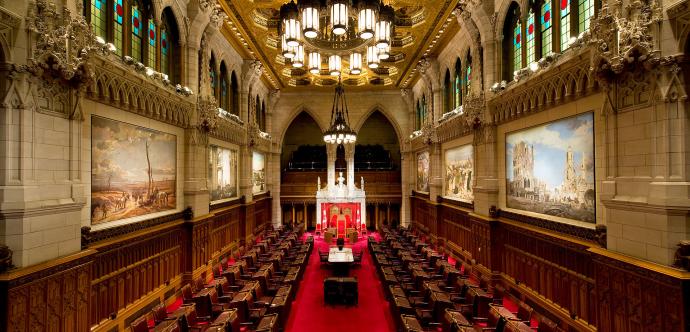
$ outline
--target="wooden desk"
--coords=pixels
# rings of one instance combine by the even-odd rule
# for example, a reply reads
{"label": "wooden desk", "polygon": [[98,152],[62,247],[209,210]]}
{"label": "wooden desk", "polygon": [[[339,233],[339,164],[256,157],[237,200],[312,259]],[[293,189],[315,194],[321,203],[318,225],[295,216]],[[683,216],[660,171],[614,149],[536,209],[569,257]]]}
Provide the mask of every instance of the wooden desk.
{"label": "wooden desk", "polygon": [[176,319],[172,320],[165,320],[161,322],[152,329],[151,331],[156,332],[170,332],[179,331],[179,326],[178,321],[179,320]]}
{"label": "wooden desk", "polygon": [[444,320],[448,325],[448,329],[452,329],[451,326],[473,326],[460,311],[449,309],[445,309]]}
{"label": "wooden desk", "polygon": [[424,331],[421,326],[421,325],[415,316],[401,315],[401,319],[402,323],[403,331],[408,332],[422,332]]}
{"label": "wooden desk", "polygon": [[262,318],[257,326],[256,332],[260,332],[276,331],[278,330],[278,326],[276,324],[278,320],[278,315],[276,314],[272,314],[270,315],[266,315]]}
{"label": "wooden desk", "polygon": [[505,328],[505,332],[533,332],[532,328],[526,324],[522,322],[518,321],[508,321]]}

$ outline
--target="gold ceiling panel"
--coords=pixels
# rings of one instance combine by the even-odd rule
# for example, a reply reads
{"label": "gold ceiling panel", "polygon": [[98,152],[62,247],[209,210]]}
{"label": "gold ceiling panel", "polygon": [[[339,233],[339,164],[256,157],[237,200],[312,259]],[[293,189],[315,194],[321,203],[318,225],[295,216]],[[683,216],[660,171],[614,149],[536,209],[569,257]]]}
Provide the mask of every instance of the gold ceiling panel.
{"label": "gold ceiling panel", "polygon": [[[343,56],[343,84],[355,88],[387,87],[386,88],[400,87],[406,75],[410,75],[440,27],[451,13],[458,0],[383,0],[395,8],[395,26],[390,59],[382,60],[380,67],[374,70],[364,68],[360,75],[349,75],[348,70],[348,58]],[[310,74],[305,68],[293,69],[280,53],[280,40],[277,29],[279,21],[279,8],[287,0],[219,0],[233,24],[240,26],[245,40],[249,40],[248,51],[264,64],[267,77],[276,88],[285,88],[294,87],[302,90],[305,86],[320,87],[331,87],[337,83],[337,79],[329,75],[326,69],[327,53],[322,54],[322,72],[318,75]]]}

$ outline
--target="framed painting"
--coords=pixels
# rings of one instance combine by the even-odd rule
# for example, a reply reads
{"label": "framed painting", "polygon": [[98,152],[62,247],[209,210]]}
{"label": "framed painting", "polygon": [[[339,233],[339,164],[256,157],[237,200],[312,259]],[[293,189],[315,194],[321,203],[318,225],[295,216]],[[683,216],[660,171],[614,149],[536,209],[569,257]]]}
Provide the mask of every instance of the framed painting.
{"label": "framed painting", "polygon": [[264,154],[255,151],[253,152],[252,165],[252,174],[253,186],[252,191],[254,194],[261,193],[266,191],[265,164],[265,158]]}
{"label": "framed painting", "polygon": [[91,224],[95,225],[164,211],[176,209],[177,139],[175,135],[98,116],[92,116],[91,123],[92,156],[91,161]]}
{"label": "framed painting", "polygon": [[444,155],[445,169],[445,188],[444,197],[464,201],[472,203],[474,198],[473,194],[474,176],[474,165],[473,146],[468,144],[446,150]]}
{"label": "framed painting", "polygon": [[588,223],[595,223],[595,204],[594,139],[594,124],[593,113],[590,112],[506,134],[506,206],[509,208]]}
{"label": "framed painting", "polygon": [[238,196],[238,154],[237,150],[227,148],[216,145],[209,145],[209,160],[208,185],[211,203],[212,202],[233,198]]}
{"label": "framed painting", "polygon": [[417,191],[426,193],[429,192],[430,165],[429,155],[429,151],[425,151],[417,154],[417,172],[416,189]]}

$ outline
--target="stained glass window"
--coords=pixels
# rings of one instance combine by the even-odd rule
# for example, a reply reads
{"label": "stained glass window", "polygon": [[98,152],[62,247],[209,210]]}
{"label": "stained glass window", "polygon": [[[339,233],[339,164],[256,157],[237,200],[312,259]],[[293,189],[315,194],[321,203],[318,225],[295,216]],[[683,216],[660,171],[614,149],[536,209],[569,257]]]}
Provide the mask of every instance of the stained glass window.
{"label": "stained glass window", "polygon": [[90,21],[92,29],[95,35],[101,37],[105,39],[106,37],[106,2],[105,0],[91,0],[91,14]]}
{"label": "stained glass window", "polygon": [[155,23],[153,19],[149,18],[148,23],[148,38],[149,40],[147,50],[147,54],[148,66],[151,68],[156,68],[156,52],[157,48],[156,37],[156,27]]}
{"label": "stained glass window", "polygon": [[516,71],[520,70],[522,67],[522,51],[521,47],[522,43],[522,27],[519,18],[516,18],[516,22],[515,26],[513,30],[513,70]]}
{"label": "stained glass window", "polygon": [[579,20],[578,28],[580,33],[586,31],[589,27],[591,18],[594,14],[594,0],[579,0],[578,13],[578,22]]}
{"label": "stained glass window", "polygon": [[541,44],[542,42],[541,52],[542,58],[552,52],[552,24],[551,13],[552,15],[551,1],[547,0],[542,4],[541,9]]}
{"label": "stained glass window", "polygon": [[228,89],[229,89],[228,85],[228,81],[227,72],[224,64],[225,63],[221,64],[220,79],[220,102],[219,100],[220,107],[227,111],[229,110],[228,99],[228,94],[229,96]]}
{"label": "stained glass window", "polygon": [[569,41],[571,37],[570,18],[570,0],[560,0],[560,42],[561,52],[565,50],[569,47]]}
{"label": "stained glass window", "polygon": [[123,33],[124,13],[123,0],[114,0],[113,5],[113,43],[116,49],[116,54],[122,57],[123,47]]}
{"label": "stained glass window", "polygon": [[215,64],[215,59],[213,55],[212,54],[211,59],[209,65],[210,86],[216,98],[216,100],[218,96],[216,92],[218,90],[216,89],[217,83],[217,74],[215,70],[216,65]]}
{"label": "stained glass window", "polygon": [[139,7],[135,3],[131,8],[131,29],[132,33],[131,48],[131,56],[138,61],[141,62],[143,61],[142,45],[143,24]]}
{"label": "stained glass window", "polygon": [[527,20],[527,27],[526,31],[527,35],[527,62],[528,64],[535,61],[535,18],[534,11],[530,10]]}
{"label": "stained glass window", "polygon": [[420,127],[421,129],[421,124],[425,123],[426,117],[426,99],[424,94],[422,97],[421,111],[420,118]]}
{"label": "stained glass window", "polygon": [[418,130],[421,128],[421,109],[420,102],[421,101],[417,100],[417,111],[416,118],[415,129]]}
{"label": "stained glass window", "polygon": [[467,62],[467,64],[465,76],[466,96],[470,94],[471,85],[472,65],[472,61],[471,56],[468,51]]}
{"label": "stained glass window", "polygon": [[167,28],[163,25],[160,30],[160,35],[161,57],[161,72],[166,74],[170,74],[169,66],[170,52],[168,41],[168,37]]}
{"label": "stained glass window", "polygon": [[456,62],[455,68],[454,85],[454,109],[457,109],[461,104],[462,106],[462,94],[461,71],[462,67],[461,65],[461,61],[458,59]]}

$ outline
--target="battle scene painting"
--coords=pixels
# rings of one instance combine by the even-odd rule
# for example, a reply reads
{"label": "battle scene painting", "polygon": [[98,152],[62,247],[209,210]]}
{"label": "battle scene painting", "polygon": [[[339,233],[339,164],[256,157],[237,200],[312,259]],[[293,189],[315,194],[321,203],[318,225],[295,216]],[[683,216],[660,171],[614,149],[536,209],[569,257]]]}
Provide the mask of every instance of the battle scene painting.
{"label": "battle scene painting", "polygon": [[417,191],[425,193],[429,191],[429,181],[430,173],[429,152],[425,151],[417,154],[417,176],[416,187]]}
{"label": "battle scene painting", "polygon": [[445,197],[469,202],[473,201],[474,166],[473,159],[473,145],[466,145],[446,150],[445,155]]}
{"label": "battle scene painting", "polygon": [[210,144],[209,149],[209,180],[208,184],[210,195],[210,201],[216,201],[236,197],[238,196],[237,187],[238,155],[237,151]]}
{"label": "battle scene painting", "polygon": [[253,188],[252,192],[256,194],[266,191],[265,166],[265,158],[263,154],[257,152],[253,152],[252,168]]}
{"label": "battle scene painting", "polygon": [[93,115],[91,122],[92,151],[91,194],[91,220],[93,225],[169,210],[176,209],[176,173],[177,143],[175,135],[137,126],[130,124]]}
{"label": "battle scene painting", "polygon": [[594,152],[594,128],[593,113],[590,112],[512,133],[506,134],[506,207],[591,223],[595,223]]}

